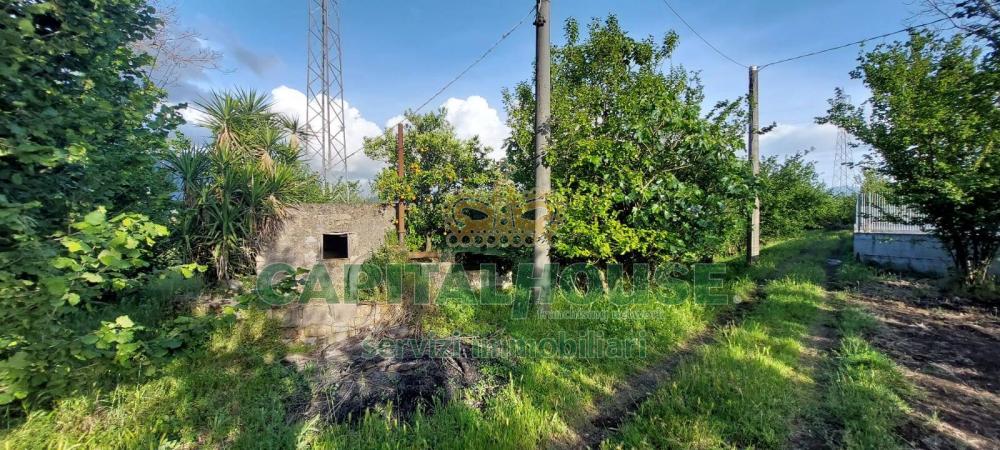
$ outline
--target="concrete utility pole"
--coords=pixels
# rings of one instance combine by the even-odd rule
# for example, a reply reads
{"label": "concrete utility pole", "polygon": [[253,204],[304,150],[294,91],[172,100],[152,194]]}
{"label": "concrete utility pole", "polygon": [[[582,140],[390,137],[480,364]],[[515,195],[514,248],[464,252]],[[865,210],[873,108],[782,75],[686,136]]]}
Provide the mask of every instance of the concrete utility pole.
{"label": "concrete utility pole", "polygon": [[[748,95],[750,110],[748,137],[748,159],[751,165],[753,177],[755,181],[760,171],[759,152],[759,119],[758,96],[758,66],[750,66],[749,71],[749,91]],[[749,223],[747,239],[747,264],[753,264],[760,252],[760,202],[759,198],[755,193],[754,204]]]}
{"label": "concrete utility pole", "polygon": [[[397,126],[396,147],[397,151],[397,176],[401,181],[404,176],[404,143],[403,124],[399,123]],[[397,232],[398,241],[402,246],[405,236],[405,205],[403,197],[397,200],[396,212]]]}
{"label": "concrete utility pole", "polygon": [[535,179],[535,194],[536,202],[533,248],[533,271],[536,278],[537,301],[543,293],[548,291],[548,287],[551,281],[548,277],[543,277],[550,262],[550,244],[545,235],[548,216],[547,197],[551,189],[550,170],[543,162],[549,143],[551,109],[550,105],[551,87],[550,58],[550,0],[537,0],[536,33],[536,78],[535,153],[536,164]]}

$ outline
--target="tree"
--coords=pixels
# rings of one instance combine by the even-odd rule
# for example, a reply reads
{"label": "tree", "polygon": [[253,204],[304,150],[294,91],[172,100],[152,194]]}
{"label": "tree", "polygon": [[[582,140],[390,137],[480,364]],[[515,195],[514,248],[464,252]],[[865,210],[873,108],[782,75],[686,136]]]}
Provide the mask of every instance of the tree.
{"label": "tree", "polygon": [[156,169],[157,153],[166,147],[167,134],[181,122],[174,108],[162,105],[164,92],[148,81],[140,68],[149,62],[148,57],[128,50],[128,45],[151,35],[156,23],[151,10],[140,0],[113,0],[94,7],[75,1],[14,2],[6,4],[0,17],[0,87],[0,253],[58,229],[65,229],[69,221],[103,204],[113,211],[134,211],[156,216],[169,203],[170,185],[165,173]]}
{"label": "tree", "polygon": [[989,56],[994,59],[1000,57],[997,51],[1000,47],[1000,3],[996,0],[925,0],[930,13],[946,16],[952,25],[971,38],[984,42],[993,50]]}
{"label": "tree", "polygon": [[448,200],[466,190],[474,190],[490,186],[504,178],[497,163],[487,157],[490,149],[482,145],[476,136],[468,140],[456,138],[454,127],[446,120],[445,111],[441,110],[424,114],[405,113],[405,134],[404,144],[405,176],[401,181],[395,170],[397,156],[395,128],[390,129],[380,136],[364,140],[364,154],[373,159],[385,162],[388,166],[380,171],[373,180],[373,187],[382,202],[392,203],[401,197],[407,201],[407,243],[410,248],[416,249],[424,247],[428,242],[437,247],[443,246]]}
{"label": "tree", "polygon": [[107,0],[96,2],[65,0],[34,1],[14,0],[0,5],[0,157],[0,324],[0,407],[17,401],[26,406],[67,391],[73,370],[91,362],[93,349],[82,344],[79,327],[89,311],[114,302],[157,262],[151,246],[168,231],[147,217],[163,218],[170,208],[173,189],[166,172],[158,169],[158,154],[167,147],[167,134],[181,122],[174,108],[163,105],[164,92],[151,83],[141,69],[150,63],[149,57],[131,50],[131,45],[152,35],[157,23],[152,10],[142,0]]}
{"label": "tree", "polygon": [[1000,114],[995,93],[1000,91],[1000,73],[977,47],[966,45],[961,36],[946,39],[928,31],[911,32],[908,41],[879,46],[859,58],[859,66],[851,74],[853,78],[862,79],[872,94],[865,103],[870,110],[851,104],[840,89],[836,92],[827,115],[818,119],[819,123],[831,122],[845,129],[862,142],[871,146],[880,158],[871,163],[876,171],[887,178],[891,198],[918,211],[950,254],[960,277],[967,284],[983,283],[1000,244],[1000,210],[996,199],[1000,197]]}
{"label": "tree", "polygon": [[232,93],[216,93],[196,106],[205,118],[200,124],[211,130],[214,139],[208,147],[191,146],[186,142],[180,142],[177,149],[165,155],[166,165],[178,181],[186,209],[181,226],[182,247],[189,258],[213,268],[216,280],[228,280],[235,274],[253,272],[254,258],[277,230],[288,206],[299,202],[328,200],[319,179],[306,165],[300,143],[303,139],[301,126],[294,120],[272,112],[269,98],[252,91],[238,90]]}
{"label": "tree", "polygon": [[218,69],[222,53],[202,44],[201,35],[193,29],[185,28],[180,25],[176,6],[163,1],[151,1],[156,10],[157,25],[153,34],[132,44],[135,51],[150,56],[149,65],[144,68],[145,75],[158,86],[165,88],[175,86],[182,77],[182,72],[189,70],[200,71],[210,69]]}
{"label": "tree", "polygon": [[761,169],[758,179],[758,191],[760,191],[762,236],[769,239],[781,238],[794,236],[807,229],[844,228],[853,220],[854,206],[853,195],[836,195],[821,182],[815,168],[815,163],[805,160],[806,153],[798,153],[782,160],[775,156],[765,158],[761,163]]}
{"label": "tree", "polygon": [[[698,77],[677,66],[663,73],[659,68],[676,46],[677,35],[669,32],[659,44],[651,37],[636,41],[620,29],[617,19],[612,15],[602,22],[595,19],[588,27],[588,37],[582,41],[576,20],[566,21],[566,45],[553,48],[551,145],[545,159],[552,171],[552,204],[558,219],[553,240],[553,251],[564,258],[597,261],[640,259],[653,261],[702,258],[716,254],[723,244],[739,235],[738,226],[745,214],[749,190],[747,165],[735,156],[743,147],[743,123],[738,102],[722,102],[706,115],[700,107],[704,98]],[[528,190],[532,185],[534,166],[533,138],[534,98],[531,86],[524,81],[503,94],[512,135],[507,142],[507,155],[515,181]]]}

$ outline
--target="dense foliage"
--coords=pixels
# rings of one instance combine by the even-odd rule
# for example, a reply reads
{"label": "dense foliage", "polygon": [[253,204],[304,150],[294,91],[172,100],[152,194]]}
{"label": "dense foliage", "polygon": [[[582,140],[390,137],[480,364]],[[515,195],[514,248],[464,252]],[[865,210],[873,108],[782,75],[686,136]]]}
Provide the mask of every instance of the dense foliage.
{"label": "dense foliage", "polygon": [[[166,147],[167,133],[180,122],[174,108],[162,105],[163,92],[147,80],[140,69],[149,63],[149,57],[131,52],[128,44],[152,35],[156,24],[152,10],[139,0],[111,0],[95,3],[56,0],[5,2],[0,15],[0,146],[0,323],[0,406],[16,402],[27,406],[66,392],[75,368],[100,366],[106,351],[117,346],[94,347],[99,342],[81,338],[91,333],[84,325],[102,309],[135,289],[157,267],[170,262],[153,256],[152,249],[168,230],[149,219],[165,220],[172,203],[169,176],[157,168],[157,154]],[[187,266],[182,269],[190,275],[196,266]],[[136,354],[118,359],[123,363]]]}
{"label": "dense foliage", "polygon": [[181,220],[182,249],[188,258],[211,267],[217,280],[228,280],[238,273],[254,273],[254,257],[278,228],[287,206],[304,201],[320,201],[329,198],[318,178],[305,163],[302,145],[306,132],[303,126],[293,119],[272,112],[268,98],[251,91],[237,91],[233,93],[218,93],[197,105],[204,118],[201,124],[213,131],[212,143],[207,147],[197,147],[181,140],[176,149],[165,156],[167,166],[179,182],[185,208]]}
{"label": "dense foliage", "polygon": [[801,153],[782,159],[775,156],[765,158],[761,163],[761,169],[758,178],[758,190],[761,203],[761,235],[766,240],[796,236],[808,229],[839,229],[848,228],[853,221],[854,209],[854,198],[853,193],[837,195],[820,182],[814,162],[805,160],[805,153]]}
{"label": "dense foliage", "polygon": [[474,191],[502,183],[503,178],[499,165],[486,156],[490,149],[482,145],[477,138],[465,140],[456,137],[454,128],[446,119],[445,110],[422,114],[406,114],[404,124],[404,177],[401,181],[396,172],[396,128],[389,129],[380,136],[365,140],[364,149],[366,156],[388,164],[374,177],[373,186],[382,202],[392,203],[401,198],[407,202],[406,226],[407,230],[407,244],[412,249],[422,249],[427,243],[439,247],[443,246],[445,226],[452,201],[464,191]]}
{"label": "dense foliage", "polygon": [[[702,112],[703,93],[698,77],[676,66],[664,72],[659,68],[673,50],[678,37],[671,32],[659,43],[651,37],[639,40],[627,36],[613,16],[603,21],[594,20],[588,27],[588,36],[583,40],[576,20],[565,23],[566,45],[553,48],[551,146],[544,160],[552,169],[552,203],[560,221],[553,237],[553,251],[563,258],[597,261],[641,259],[653,261],[702,258],[716,254],[725,244],[739,238],[739,225],[748,205],[748,168],[736,155],[743,147],[743,127],[738,102],[721,103],[707,115]],[[507,153],[515,181],[525,188],[533,187],[534,160],[533,139],[534,103],[532,86],[524,82],[504,94],[512,136],[508,142]]]}
{"label": "dense foliage", "polygon": [[838,89],[827,116],[820,118],[820,122],[831,122],[846,129],[862,142],[872,147],[879,157],[872,161],[873,169],[887,177],[892,200],[911,207],[924,216],[920,221],[933,225],[935,234],[949,251],[959,275],[965,283],[976,284],[986,280],[988,268],[1000,247],[1000,209],[996,200],[1000,197],[1000,154],[996,150],[1000,137],[1000,112],[995,93],[1000,91],[1000,71],[995,59],[983,58],[980,48],[966,44],[961,36],[945,38],[928,31],[912,32],[907,42],[882,45],[861,56],[852,77],[862,79],[872,94],[863,107],[854,105]]}

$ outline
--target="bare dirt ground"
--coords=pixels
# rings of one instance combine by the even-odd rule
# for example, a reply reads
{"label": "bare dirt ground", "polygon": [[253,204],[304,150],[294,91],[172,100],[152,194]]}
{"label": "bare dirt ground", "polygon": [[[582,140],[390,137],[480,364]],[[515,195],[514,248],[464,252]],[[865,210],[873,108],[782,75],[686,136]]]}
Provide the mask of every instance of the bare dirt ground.
{"label": "bare dirt ground", "polygon": [[911,447],[930,449],[970,448],[979,449],[1000,449],[1000,318],[997,306],[1000,301],[990,303],[978,302],[949,295],[927,280],[898,278],[863,283],[851,297],[880,321],[882,325],[871,338],[873,343],[897,362],[908,379],[922,391],[909,400],[913,409],[909,422],[900,433]]}

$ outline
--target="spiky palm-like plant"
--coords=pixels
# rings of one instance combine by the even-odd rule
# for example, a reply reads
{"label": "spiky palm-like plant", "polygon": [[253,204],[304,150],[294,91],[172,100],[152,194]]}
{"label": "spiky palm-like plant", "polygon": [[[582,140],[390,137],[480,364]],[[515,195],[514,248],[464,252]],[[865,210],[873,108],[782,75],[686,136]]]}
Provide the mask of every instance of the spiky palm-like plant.
{"label": "spiky palm-like plant", "polygon": [[214,93],[207,99],[196,103],[204,118],[200,124],[213,132],[212,143],[205,148],[183,148],[166,158],[166,165],[175,175],[189,210],[181,225],[183,238],[191,257],[214,268],[214,275],[219,281],[230,279],[234,274],[252,272],[255,256],[279,228],[286,208],[296,203],[327,199],[318,178],[308,169],[300,142],[306,135],[303,126],[296,120],[272,112],[270,99],[253,91],[237,90],[233,92]]}

